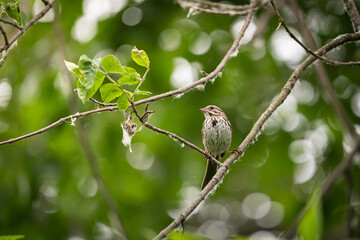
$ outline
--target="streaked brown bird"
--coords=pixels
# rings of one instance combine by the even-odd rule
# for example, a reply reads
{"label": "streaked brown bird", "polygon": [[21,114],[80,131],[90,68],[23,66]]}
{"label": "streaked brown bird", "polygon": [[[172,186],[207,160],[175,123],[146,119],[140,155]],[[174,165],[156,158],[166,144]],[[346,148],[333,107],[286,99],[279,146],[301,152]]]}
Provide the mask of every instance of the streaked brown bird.
{"label": "streaked brown bird", "polygon": [[[229,148],[231,144],[232,136],[232,127],[230,122],[224,112],[218,107],[214,105],[210,105],[199,110],[204,113],[205,119],[203,123],[202,130],[202,139],[205,151],[208,154],[210,154],[218,160],[219,160],[223,157],[225,153]],[[201,189],[204,189],[205,187],[216,173],[217,171],[217,164],[213,161],[211,159],[207,159],[207,166],[205,175],[202,184]]]}

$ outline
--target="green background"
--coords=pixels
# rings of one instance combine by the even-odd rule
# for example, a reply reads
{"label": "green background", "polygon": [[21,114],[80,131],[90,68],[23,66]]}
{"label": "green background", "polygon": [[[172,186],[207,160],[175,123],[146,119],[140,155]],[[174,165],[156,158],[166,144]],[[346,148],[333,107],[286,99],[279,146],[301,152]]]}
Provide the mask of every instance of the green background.
{"label": "green background", "polygon": [[[62,83],[64,62],[60,53],[58,40],[63,38],[67,61],[77,62],[80,55],[85,54],[91,58],[114,54],[126,65],[136,68],[142,75],[145,70],[129,60],[132,46],[146,50],[151,62],[150,71],[142,88],[155,95],[175,89],[170,80],[179,57],[200,65],[195,75],[198,80],[200,69],[209,73],[216,67],[232,43],[231,26],[242,17],[199,14],[186,18],[187,11],[171,1],[130,1],[118,12],[98,20],[96,35],[87,43],[80,43],[71,35],[76,20],[84,14],[82,1],[59,0],[56,5],[62,30],[57,31],[52,21],[37,23],[20,38],[16,47],[9,52],[8,58],[0,70],[0,82],[11,86],[11,98],[0,109],[0,141],[5,140],[37,130],[73,113],[69,106],[78,105],[80,112],[98,108],[93,102],[83,104],[73,91],[65,92]],[[231,166],[230,171],[218,188],[215,195],[210,195],[200,209],[185,222],[185,230],[197,235],[220,239],[225,236],[250,236],[255,233],[277,236],[289,227],[316,187],[320,185],[345,155],[344,145],[348,145],[339,119],[318,83],[314,68],[310,67],[301,77],[299,87],[304,95],[291,95],[284,108],[278,111],[241,159]],[[0,148],[0,235],[25,235],[25,239],[115,239],[108,207],[99,192],[74,126],[69,121],[44,133]],[[120,110],[87,116],[82,119],[104,180],[119,209],[119,214],[129,239],[151,239],[172,221],[171,217],[190,203],[198,193],[207,162],[201,154],[177,143],[168,137],[145,128],[136,134],[132,141],[133,154],[123,145],[121,123],[125,120]],[[293,70],[290,65],[274,56],[272,38],[279,21],[274,15],[267,23],[261,36],[247,45],[241,46],[237,56],[229,60],[221,76],[212,83],[207,83],[204,90],[191,90],[179,98],[170,97],[150,104],[149,109],[156,111],[150,119],[151,124],[174,133],[202,148],[201,129],[204,117],[198,109],[210,104],[215,104],[224,110],[233,126],[232,149],[240,144],[262,113],[280,91]],[[340,239],[346,237],[346,219],[350,205],[345,181],[341,178],[323,198],[322,204],[315,204],[313,217],[307,217],[313,231],[318,239]],[[319,47],[342,33],[352,32],[351,23],[340,1],[323,1],[299,1],[301,9],[305,14]],[[354,104],[359,106],[359,68],[325,66],[338,95],[353,123],[359,123],[359,117],[354,112]],[[357,45],[349,44],[330,55],[340,61],[359,60],[360,51]],[[206,53],[197,55],[188,50],[200,32],[208,33],[212,44]],[[167,29],[175,29],[180,35],[180,44],[173,51],[165,51],[160,35]],[[124,12],[131,6],[142,10],[142,20],[134,26],[123,24]],[[300,181],[298,175],[304,165],[293,160],[305,161],[304,152],[313,154],[313,171],[305,181]],[[295,19],[287,7],[280,11],[292,29],[299,29]],[[359,166],[357,162],[352,168],[355,193],[359,194]],[[21,1],[22,11],[32,17],[33,1]],[[291,116],[300,117],[302,122],[293,130]],[[256,13],[254,24],[267,9],[263,9]],[[16,31],[6,25],[8,35],[13,36]],[[71,75],[72,89],[76,88],[76,79]],[[232,1],[237,4],[248,3],[243,1]],[[355,198],[356,214],[359,205]],[[101,100],[98,92],[94,98]],[[305,96],[302,103],[298,96]]]}

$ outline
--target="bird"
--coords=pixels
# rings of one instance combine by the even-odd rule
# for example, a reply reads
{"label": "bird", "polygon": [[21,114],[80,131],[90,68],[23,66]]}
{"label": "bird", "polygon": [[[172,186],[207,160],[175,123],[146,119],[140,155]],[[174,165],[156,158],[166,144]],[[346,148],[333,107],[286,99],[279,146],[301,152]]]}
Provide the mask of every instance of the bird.
{"label": "bird", "polygon": [[200,189],[204,189],[205,187],[216,173],[217,171],[217,163],[211,160],[209,154],[219,160],[223,157],[225,153],[229,148],[231,144],[232,138],[232,128],[231,124],[226,115],[222,109],[214,105],[209,105],[199,110],[204,113],[205,119],[203,123],[201,132],[202,134],[202,140],[207,160],[207,165],[205,175]]}

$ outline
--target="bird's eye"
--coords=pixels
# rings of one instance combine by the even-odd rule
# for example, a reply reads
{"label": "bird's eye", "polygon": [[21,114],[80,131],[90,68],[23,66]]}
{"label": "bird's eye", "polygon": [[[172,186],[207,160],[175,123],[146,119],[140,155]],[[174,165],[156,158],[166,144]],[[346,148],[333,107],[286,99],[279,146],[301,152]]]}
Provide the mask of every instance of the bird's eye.
{"label": "bird's eye", "polygon": [[211,110],[215,109],[213,108],[215,107],[210,107]]}

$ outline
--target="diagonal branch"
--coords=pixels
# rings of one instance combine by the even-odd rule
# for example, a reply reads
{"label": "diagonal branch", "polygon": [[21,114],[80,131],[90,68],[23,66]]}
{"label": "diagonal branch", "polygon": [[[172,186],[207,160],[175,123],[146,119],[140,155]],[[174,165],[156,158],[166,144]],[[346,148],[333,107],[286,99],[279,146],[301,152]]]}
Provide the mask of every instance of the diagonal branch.
{"label": "diagonal branch", "polygon": [[311,49],[307,47],[294,35],[285,22],[281,16],[273,1],[274,0],[272,0],[270,1],[273,8],[280,21],[280,24],[284,27],[286,31],[289,35],[292,38],[307,52],[310,54],[323,61],[324,63],[336,66],[349,66],[360,65],[360,61],[341,62],[329,59],[323,56],[321,56],[312,51]]}
{"label": "diagonal branch", "polygon": [[[260,133],[266,122],[275,111],[285,100],[290,93],[300,76],[311,64],[317,60],[317,58],[311,55],[304,60],[291,75],[278,96],[269,106],[260,117],[253,126],[251,130],[244,140],[236,149],[225,161],[221,166],[215,175],[208,184],[185,210],[183,210],[173,222],[159,233],[154,239],[162,239],[171,231],[182,223],[199,205],[206,197],[209,193],[224,177],[228,172],[230,165],[236,161],[244,152]],[[334,48],[348,42],[360,40],[360,33],[356,33],[352,34],[347,34],[333,40],[316,51],[317,54],[322,55]]]}
{"label": "diagonal branch", "polygon": [[[358,138],[358,136],[355,131],[353,124],[350,119],[345,109],[336,95],[335,91],[330,82],[330,80],[324,67],[322,64],[316,64],[314,67],[316,72],[318,76],[319,81],[327,96],[333,106],[335,111],[338,115],[346,131],[353,139]],[[316,44],[314,39],[311,33],[307,27],[305,21],[303,14],[300,11],[295,0],[290,0],[288,2],[291,9],[298,21],[300,27],[300,31],[305,41],[310,47],[312,49],[316,49]]]}

